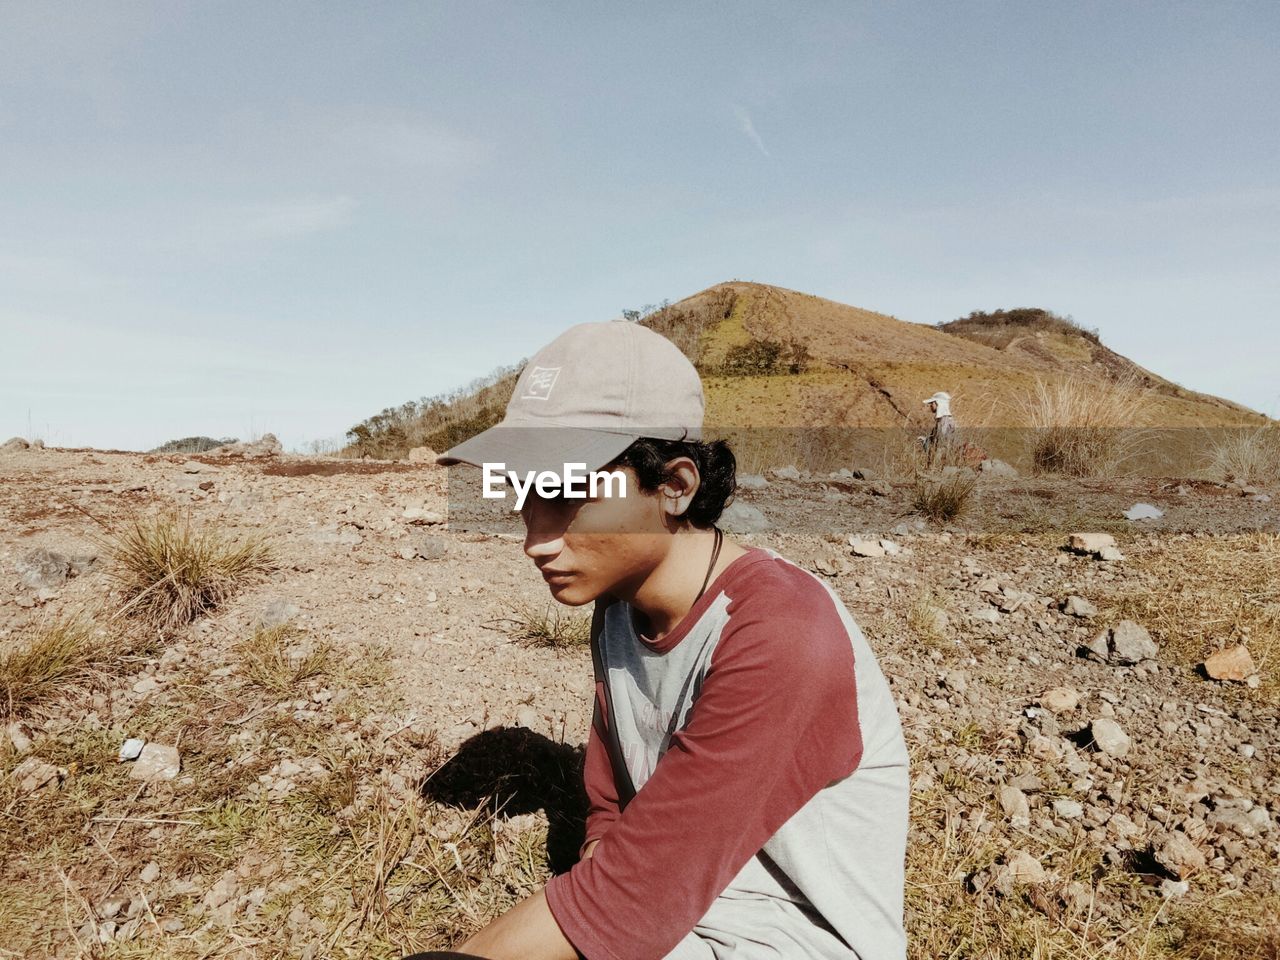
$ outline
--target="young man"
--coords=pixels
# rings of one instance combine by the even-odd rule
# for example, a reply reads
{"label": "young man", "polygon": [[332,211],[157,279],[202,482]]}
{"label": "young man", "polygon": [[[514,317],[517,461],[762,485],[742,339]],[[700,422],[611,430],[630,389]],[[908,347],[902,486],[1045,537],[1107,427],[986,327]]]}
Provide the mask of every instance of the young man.
{"label": "young man", "polygon": [[573,463],[621,471],[626,493],[585,498],[530,494],[522,507],[526,549],[557,601],[573,606],[595,602],[591,640],[596,676],[595,710],[584,766],[590,809],[581,861],[458,947],[464,954],[497,960],[710,960],[714,958],[901,958],[905,952],[902,905],[908,790],[907,756],[891,692],[856,623],[826,584],[769,549],[742,547],[714,526],[734,490],[734,458],[724,442],[702,443],[703,394],[697,371],[672,343],[642,325],[615,321],[574,326],[535,356],[521,375],[502,423],[447,452],[439,463],[498,464],[520,476]]}

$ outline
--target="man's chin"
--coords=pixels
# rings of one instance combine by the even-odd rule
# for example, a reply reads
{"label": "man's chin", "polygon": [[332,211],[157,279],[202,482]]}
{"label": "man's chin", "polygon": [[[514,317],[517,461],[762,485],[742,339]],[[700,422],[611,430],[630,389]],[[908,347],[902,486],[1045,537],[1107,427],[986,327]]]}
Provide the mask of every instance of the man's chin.
{"label": "man's chin", "polygon": [[594,601],[599,594],[590,590],[586,585],[576,582],[562,584],[548,584],[548,588],[553,598],[558,602],[567,606],[580,606]]}

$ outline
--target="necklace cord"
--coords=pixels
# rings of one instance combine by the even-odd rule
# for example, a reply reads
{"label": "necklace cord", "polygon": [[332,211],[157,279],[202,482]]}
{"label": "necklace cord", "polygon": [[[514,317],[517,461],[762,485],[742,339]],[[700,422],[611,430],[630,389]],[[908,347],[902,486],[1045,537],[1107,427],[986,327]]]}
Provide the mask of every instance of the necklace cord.
{"label": "necklace cord", "polygon": [[695,605],[704,594],[710,582],[712,572],[718,559],[722,544],[723,534],[718,526],[713,526],[715,537],[714,547],[702,586],[694,600]]}

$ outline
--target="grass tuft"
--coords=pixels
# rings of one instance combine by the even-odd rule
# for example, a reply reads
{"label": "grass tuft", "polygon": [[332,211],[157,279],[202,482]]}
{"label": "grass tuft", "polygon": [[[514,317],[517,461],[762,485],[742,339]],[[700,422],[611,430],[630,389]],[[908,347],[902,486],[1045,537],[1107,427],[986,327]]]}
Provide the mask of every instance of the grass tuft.
{"label": "grass tuft", "polygon": [[516,637],[538,647],[553,648],[569,648],[585,646],[590,643],[590,620],[586,617],[564,613],[550,605],[540,608],[527,604],[514,606],[514,621],[517,625]]}
{"label": "grass tuft", "polygon": [[1268,483],[1280,479],[1280,429],[1272,425],[1252,430],[1232,430],[1214,443],[1210,450],[1210,472],[1223,480],[1243,484]]}
{"label": "grass tuft", "polygon": [[173,514],[135,520],[125,531],[107,537],[105,545],[117,565],[113,574],[126,599],[120,611],[166,634],[215,609],[243,584],[274,568],[273,552],[262,537],[250,537],[237,544],[212,530],[194,528],[189,520]]}
{"label": "grass tuft", "polygon": [[0,715],[9,716],[25,711],[67,686],[84,679],[91,673],[95,664],[111,657],[114,652],[113,645],[97,632],[97,628],[88,620],[78,617],[68,617],[54,620],[36,628],[28,638],[21,637],[7,647],[0,647]]}
{"label": "grass tuft", "polygon": [[966,512],[971,497],[977,485],[977,478],[971,471],[958,470],[939,479],[917,475],[913,499],[913,510],[936,523],[954,521]]}
{"label": "grass tuft", "polygon": [[325,640],[307,647],[297,642],[304,632],[288,624],[274,626],[258,628],[250,638],[240,645],[239,652],[243,659],[245,675],[253,682],[270,691],[281,692],[292,689],[305,680],[327,673],[333,662],[333,646]]}
{"label": "grass tuft", "polygon": [[1140,417],[1147,402],[1147,394],[1134,379],[1098,382],[1069,377],[1051,381],[1037,380],[1033,397],[1026,406],[1026,416],[1031,428],[1031,459],[1038,471],[1080,477],[1108,475],[1116,472],[1133,453],[1140,435]]}

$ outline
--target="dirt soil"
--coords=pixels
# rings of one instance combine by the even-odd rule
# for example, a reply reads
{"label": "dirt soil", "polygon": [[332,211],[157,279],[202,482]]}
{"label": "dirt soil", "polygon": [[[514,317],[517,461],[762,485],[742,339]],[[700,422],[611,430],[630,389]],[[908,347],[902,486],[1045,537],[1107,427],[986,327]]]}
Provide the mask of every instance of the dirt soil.
{"label": "dirt soil", "polygon": [[[0,957],[392,957],[452,942],[571,864],[581,835],[580,750],[590,721],[591,659],[557,615],[516,534],[449,524],[446,471],[436,465],[276,457],[257,459],[48,450],[0,452],[0,651],[15,651],[43,626],[79,611],[104,632],[124,630],[104,534],[170,509],[231,537],[268,536],[279,566],[209,615],[14,717],[0,743]],[[738,496],[763,514],[765,527],[738,540],[771,547],[832,583],[866,632],[897,695],[914,765],[907,904],[911,956],[1277,956],[1280,897],[1280,489],[1248,490],[1178,478],[1072,481],[1051,478],[982,480],[968,514],[950,525],[929,525],[912,513],[912,484],[796,472]],[[264,678],[249,642],[264,624],[288,627],[290,665],[313,653],[316,671],[283,687]],[[183,769],[173,780],[139,781],[115,755],[127,736],[178,747]],[[1133,664],[1085,654],[1085,645],[1125,618],[1149,630],[1158,653]],[[18,568],[36,550],[96,559],[76,575],[43,590],[23,580]],[[1256,667],[1248,682],[1211,681],[1199,667],[1208,654],[1243,643]],[[1112,532],[1124,559],[1107,562],[1064,549],[1068,532]],[[890,541],[885,557],[853,556],[849,537]],[[1120,513],[1140,500],[1165,510],[1159,521],[1127,521]],[[1117,723],[1130,745],[1101,747],[1102,732]],[[57,776],[31,787],[39,763]]]}

